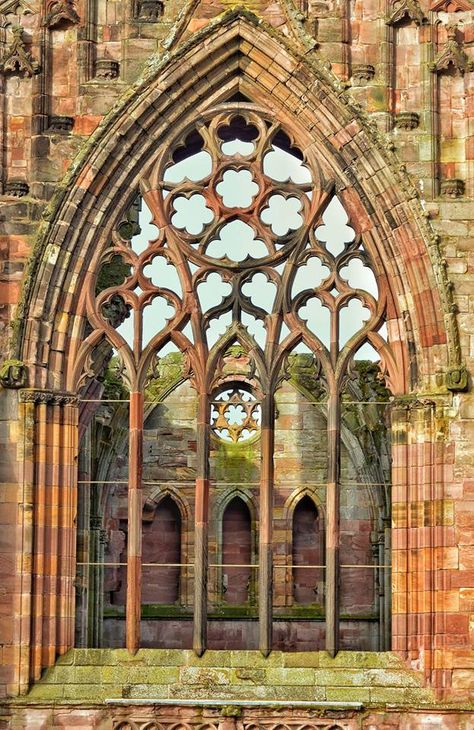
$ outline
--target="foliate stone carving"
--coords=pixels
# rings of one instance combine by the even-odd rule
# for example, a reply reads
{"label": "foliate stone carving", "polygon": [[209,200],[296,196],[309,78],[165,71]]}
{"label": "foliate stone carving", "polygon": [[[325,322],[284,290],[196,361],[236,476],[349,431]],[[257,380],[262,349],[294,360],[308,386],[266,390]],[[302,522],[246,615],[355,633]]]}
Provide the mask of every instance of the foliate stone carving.
{"label": "foliate stone carving", "polygon": [[77,396],[70,393],[58,392],[29,389],[20,391],[20,401],[24,403],[50,404],[53,405],[73,405],[77,404]]}
{"label": "foliate stone carving", "polygon": [[398,129],[409,130],[413,130],[419,126],[419,114],[415,112],[411,112],[403,111],[405,112],[400,112],[395,115],[395,125]]}
{"label": "foliate stone carving", "polygon": [[161,0],[138,0],[137,7],[137,19],[142,22],[156,22],[163,16],[164,5]]}
{"label": "foliate stone carving", "polygon": [[427,21],[426,19],[417,1],[418,0],[399,0],[394,2],[392,8],[392,12],[386,21],[388,25],[396,26],[398,24],[405,21],[407,19],[412,21],[419,25]]}
{"label": "foliate stone carving", "polygon": [[446,379],[446,388],[452,392],[463,392],[468,390],[469,383],[469,379],[468,372],[465,366],[461,366],[457,368],[452,368],[447,372]]}
{"label": "foliate stone carving", "polygon": [[441,196],[451,198],[455,198],[463,196],[465,188],[465,184],[463,180],[454,178],[450,179],[445,179],[441,181],[440,188]]}
{"label": "foliate stone carving", "polygon": [[112,59],[106,58],[101,58],[96,61],[95,68],[95,77],[99,79],[114,79],[118,77],[119,73],[120,65],[118,61]]}
{"label": "foliate stone carving", "polygon": [[29,193],[29,187],[28,183],[24,180],[20,179],[11,179],[5,183],[4,190],[5,194],[16,197],[23,197]]}
{"label": "foliate stone carving", "polygon": [[67,134],[71,132],[74,124],[74,118],[72,117],[57,115],[50,117],[48,131],[55,133],[63,134]]}
{"label": "foliate stone carving", "polygon": [[116,328],[122,324],[130,315],[131,310],[131,306],[125,303],[123,297],[118,294],[113,294],[107,302],[102,306],[102,312],[104,317],[112,327]]}
{"label": "foliate stone carving", "polygon": [[62,25],[77,24],[80,19],[74,7],[72,0],[54,0],[48,3],[46,12],[46,16],[44,20],[43,25],[49,28],[55,28]]}
{"label": "foliate stone carving", "polygon": [[465,72],[474,70],[474,61],[471,60],[464,51],[458,39],[457,25],[451,24],[447,26],[447,40],[443,48],[435,60],[430,66],[431,70],[436,73],[443,73],[448,71],[451,66],[463,76]]}
{"label": "foliate stone carving", "polygon": [[28,373],[27,368],[24,363],[18,360],[6,360],[0,367],[0,383],[3,388],[10,389],[17,389],[27,387]]}
{"label": "foliate stone carving", "polygon": [[357,64],[353,66],[352,80],[355,85],[363,85],[372,79],[375,75],[375,69],[373,65],[367,64]]}
{"label": "foliate stone carving", "polygon": [[22,75],[30,77],[40,72],[40,66],[32,57],[25,44],[23,36],[23,30],[21,26],[17,26],[12,28],[13,38],[11,43],[0,61],[0,73],[10,73]]}

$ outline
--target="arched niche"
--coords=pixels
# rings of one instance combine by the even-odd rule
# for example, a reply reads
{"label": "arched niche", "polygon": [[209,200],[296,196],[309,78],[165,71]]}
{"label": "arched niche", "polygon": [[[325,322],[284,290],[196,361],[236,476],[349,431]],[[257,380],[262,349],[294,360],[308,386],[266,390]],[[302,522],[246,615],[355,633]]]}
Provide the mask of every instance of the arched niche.
{"label": "arched niche", "polygon": [[233,605],[243,605],[249,601],[252,581],[252,568],[249,567],[252,561],[252,522],[250,512],[246,504],[239,496],[235,496],[226,505],[222,518],[222,598],[225,603]]}
{"label": "arched niche", "polygon": [[292,519],[292,589],[293,599],[296,604],[306,605],[323,602],[323,568],[321,567],[324,563],[324,534],[321,528],[321,518],[315,503],[306,493],[297,503],[294,509]]}

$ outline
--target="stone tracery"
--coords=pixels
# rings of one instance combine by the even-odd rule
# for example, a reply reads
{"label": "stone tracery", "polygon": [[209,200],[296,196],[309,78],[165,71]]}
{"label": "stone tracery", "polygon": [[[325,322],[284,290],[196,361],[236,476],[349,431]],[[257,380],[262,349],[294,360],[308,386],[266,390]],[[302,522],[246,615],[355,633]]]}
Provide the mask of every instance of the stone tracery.
{"label": "stone tracery", "polygon": [[[272,566],[273,432],[275,428],[275,391],[288,375],[287,355],[302,346],[312,354],[327,401],[327,447],[329,470],[327,476],[327,535],[337,534],[339,522],[339,485],[341,422],[340,399],[353,356],[363,346],[378,349],[382,364],[390,350],[379,332],[384,319],[385,295],[371,272],[371,262],[361,240],[347,223],[347,217],[334,195],[334,182],[325,180],[314,152],[302,153],[290,136],[252,103],[215,109],[206,122],[160,153],[141,180],[141,194],[150,214],[156,236],[138,250],[120,226],[102,257],[102,263],[86,294],[90,331],[81,348],[87,353],[104,335],[123,363],[130,383],[129,524],[127,622],[127,647],[138,647],[141,568],[141,518],[134,505],[141,500],[141,475],[144,386],[149,382],[150,364],[171,344],[186,357],[187,376],[198,395],[197,435],[196,514],[194,581],[194,649],[200,654],[206,645],[208,567],[205,547],[208,539],[209,431],[236,444],[259,434],[262,463],[260,473],[259,582],[260,648],[265,655],[270,650],[272,630]],[[337,542],[326,539],[326,647],[335,654],[338,644],[338,582],[339,562]],[[96,284],[113,261],[120,276],[104,287]],[[230,348],[240,349],[231,366],[226,354]],[[330,220],[335,214],[340,222],[332,234]]]}

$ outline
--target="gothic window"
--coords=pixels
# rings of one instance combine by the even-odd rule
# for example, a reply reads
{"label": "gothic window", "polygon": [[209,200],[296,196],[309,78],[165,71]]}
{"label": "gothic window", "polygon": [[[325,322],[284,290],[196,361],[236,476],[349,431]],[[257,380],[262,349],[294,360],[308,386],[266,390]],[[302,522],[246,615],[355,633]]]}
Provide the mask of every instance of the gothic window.
{"label": "gothic window", "polygon": [[[96,619],[102,626],[96,645],[112,634],[133,651],[140,645],[162,646],[165,633],[175,647],[193,646],[199,654],[209,646],[232,648],[232,633],[241,618],[252,619],[259,630],[249,631],[248,648],[259,648],[265,655],[274,647],[306,649],[383,648],[382,614],[386,618],[388,561],[386,524],[389,517],[389,445],[385,414],[388,392],[380,379],[388,349],[385,330],[385,300],[374,261],[336,194],[334,181],[324,178],[315,146],[299,143],[297,132],[285,128],[253,104],[241,102],[217,107],[193,129],[178,129],[174,145],[161,149],[149,167],[100,260],[94,280],[86,293],[88,325],[82,350],[88,353],[82,380],[84,450],[94,450],[81,481],[81,549],[78,570],[78,606],[84,606],[92,584],[113,598]],[[309,486],[325,510],[324,521],[309,496],[298,502],[289,535],[282,515],[287,501],[300,485]],[[170,498],[153,507],[154,494],[171,486],[190,507],[186,524],[180,524],[179,510]],[[241,498],[232,498],[216,526],[217,504],[240,488],[247,491],[258,508],[254,522]],[[94,553],[85,536],[92,523],[92,509],[106,548]],[[98,453],[96,444],[100,417],[109,430]],[[363,595],[354,588],[362,576],[370,587]],[[221,612],[224,603],[235,606],[231,619]],[[180,540],[186,540],[188,557],[184,560]],[[101,576],[90,577],[99,563]]]}

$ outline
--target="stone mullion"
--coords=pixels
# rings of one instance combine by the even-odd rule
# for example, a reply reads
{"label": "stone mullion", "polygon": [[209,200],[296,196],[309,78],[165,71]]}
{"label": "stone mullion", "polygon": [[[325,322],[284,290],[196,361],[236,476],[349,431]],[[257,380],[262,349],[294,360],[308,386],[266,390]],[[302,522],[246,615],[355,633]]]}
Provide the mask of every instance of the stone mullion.
{"label": "stone mullion", "polygon": [[266,656],[270,653],[272,646],[272,617],[273,595],[273,500],[274,478],[274,421],[275,411],[274,396],[272,392],[265,396],[262,403],[261,446],[260,504],[259,555],[259,594],[258,598],[259,610],[259,647],[262,654]]}
{"label": "stone mullion", "polygon": [[129,451],[128,517],[127,572],[126,636],[126,647],[132,654],[137,652],[140,642],[141,598],[141,554],[142,532],[142,481],[143,403],[143,393],[135,391],[130,394],[130,415],[129,426],[130,430]]}
{"label": "stone mullion", "polygon": [[208,572],[208,530],[209,508],[209,414],[210,409],[208,395],[200,393],[198,404],[197,429],[197,459],[195,505],[195,532],[194,549],[195,553],[194,562],[195,569],[194,580],[194,615],[193,638],[193,649],[199,656],[205,651],[207,643],[207,594]]}
{"label": "stone mullion", "polygon": [[339,507],[340,495],[339,475],[340,471],[340,437],[341,417],[340,396],[337,391],[330,394],[328,401],[327,428],[328,452],[328,470],[326,492],[326,511],[327,515],[326,528],[326,601],[325,605],[326,615],[326,649],[333,658],[337,653],[339,646],[339,583],[340,579],[339,560],[340,524],[340,511]]}

